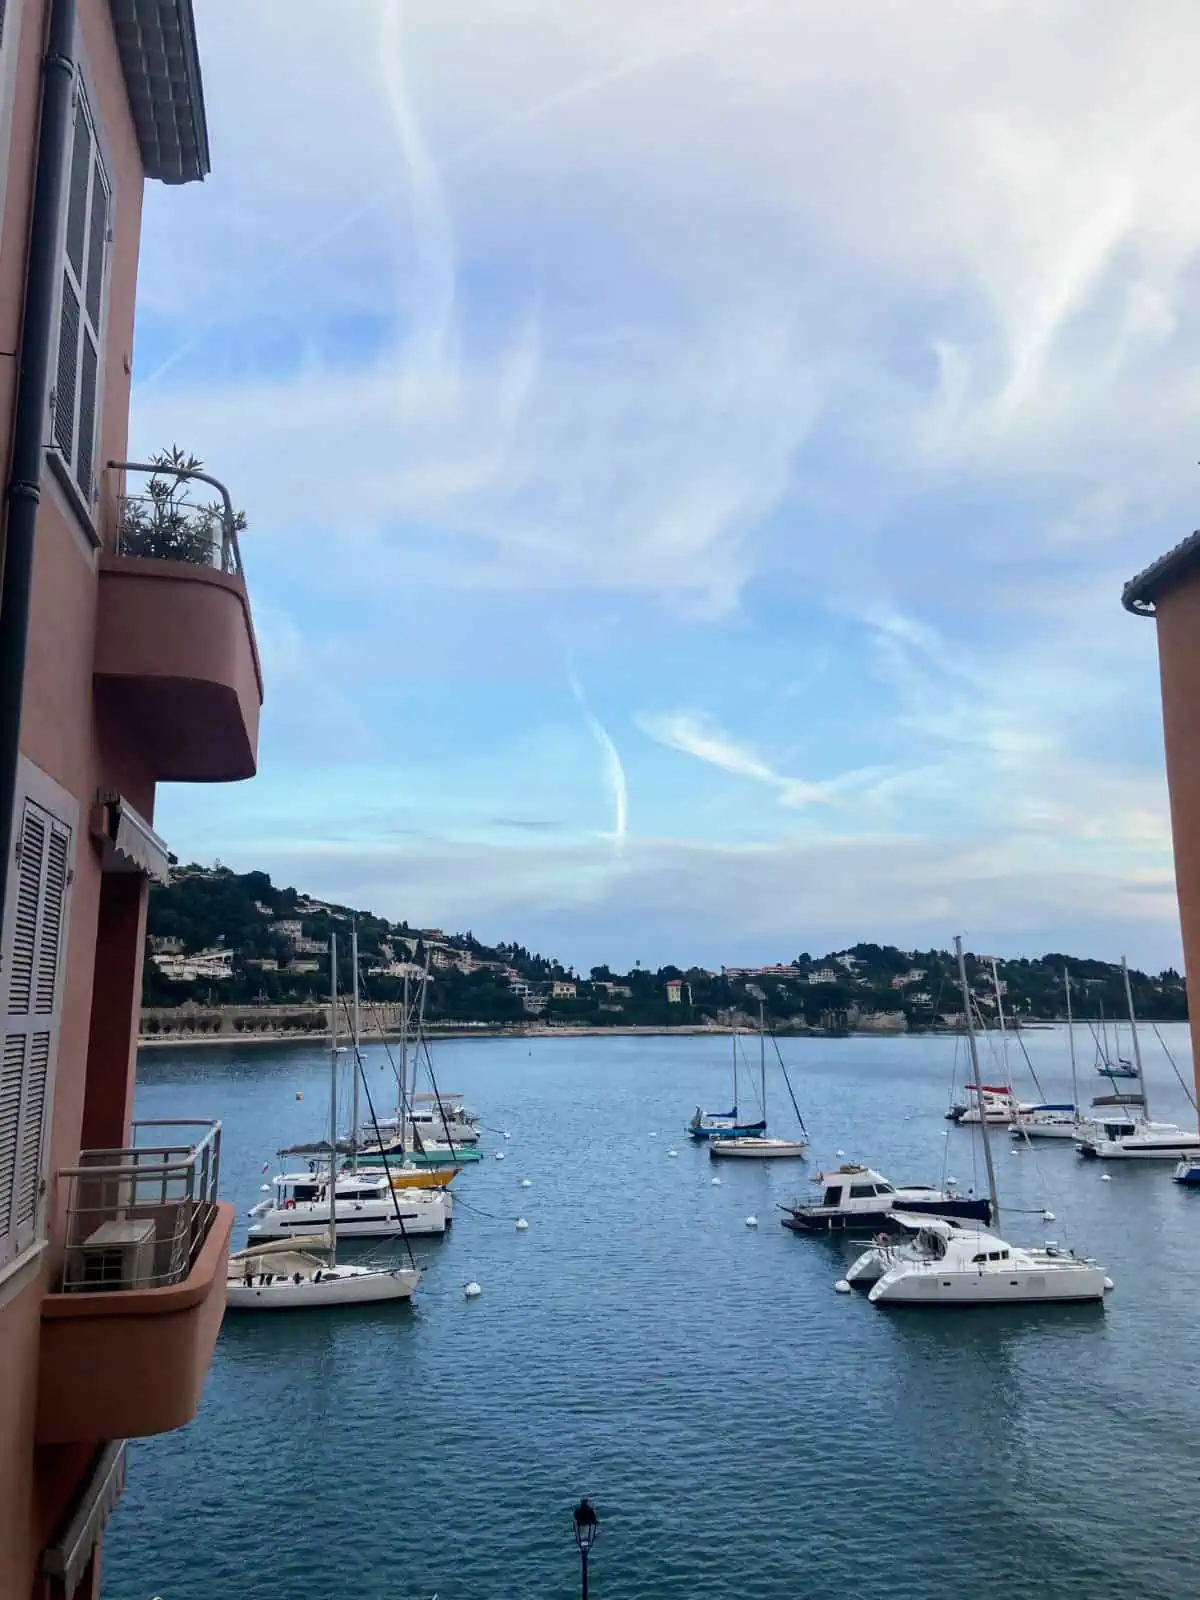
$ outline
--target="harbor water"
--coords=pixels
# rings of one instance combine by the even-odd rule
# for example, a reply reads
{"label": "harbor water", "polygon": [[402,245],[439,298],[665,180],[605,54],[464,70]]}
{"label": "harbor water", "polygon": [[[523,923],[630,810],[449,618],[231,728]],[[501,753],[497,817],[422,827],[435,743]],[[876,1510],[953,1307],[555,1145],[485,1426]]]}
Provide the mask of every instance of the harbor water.
{"label": "harbor water", "polygon": [[[184,1431],[131,1445],[128,1487],[105,1536],[107,1600],[530,1600],[579,1592],[570,1510],[586,1494],[601,1517],[590,1570],[593,1600],[791,1600],[792,1596],[1172,1598],[1198,1590],[1194,1551],[1200,1195],[1171,1183],[1171,1163],[1085,1163],[1059,1141],[1015,1153],[1003,1128],[994,1137],[1006,1236],[1018,1243],[1054,1239],[1101,1258],[1117,1286],[1103,1307],[886,1312],[833,1289],[853,1246],[795,1236],[780,1226],[780,1203],[812,1194],[811,1173],[858,1159],[897,1181],[984,1187],[978,1135],[943,1120],[962,1043],[934,1038],[790,1040],[780,1043],[813,1143],[808,1162],[716,1162],[683,1131],[696,1106],[723,1111],[731,1098],[726,1037],[449,1040],[432,1048],[439,1081],[482,1113],[485,1159],[455,1181],[458,1208],[450,1235],[413,1246],[427,1272],[413,1305],[225,1319],[198,1418]],[[218,1117],[223,1125],[222,1195],[238,1205],[237,1244],[279,1144],[325,1135],[329,1061],[312,1045],[146,1051],[139,1067],[138,1117]],[[1153,1115],[1187,1124],[1194,1115],[1153,1034],[1145,1043]],[[1023,1036],[1048,1098],[1069,1098],[1066,1037],[1062,1029]],[[772,1132],[788,1133],[796,1122],[778,1071],[767,1073]],[[394,1084],[381,1047],[367,1051],[368,1079],[388,1110]],[[1186,1029],[1162,1033],[1189,1083]],[[1079,1040],[1083,1098],[1105,1090]],[[1011,1073],[1018,1095],[1037,1097],[1015,1045]]]}

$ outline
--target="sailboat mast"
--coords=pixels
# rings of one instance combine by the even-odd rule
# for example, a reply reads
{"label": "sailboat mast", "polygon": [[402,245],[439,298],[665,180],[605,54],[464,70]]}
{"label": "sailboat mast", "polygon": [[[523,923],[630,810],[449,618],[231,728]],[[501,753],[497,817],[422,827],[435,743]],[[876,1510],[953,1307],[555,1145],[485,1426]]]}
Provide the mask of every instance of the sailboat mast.
{"label": "sailboat mast", "polygon": [[360,1039],[359,956],[357,929],[353,927],[351,937],[351,946],[353,977],[352,1029],[353,1061],[351,1156],[352,1171],[358,1172],[359,1109]]}
{"label": "sailboat mast", "polygon": [[1003,1005],[1002,992],[998,975],[997,961],[993,958],[990,962],[997,1008],[997,1022],[1001,1037],[1001,1047],[1005,1076],[1005,1086],[1011,1089],[1011,1074],[1009,1066],[1008,1045]]}
{"label": "sailboat mast", "polygon": [[989,1136],[986,1106],[983,1093],[977,1044],[975,1035],[971,995],[968,983],[961,937],[956,935],[955,946],[967,1028],[969,1048],[973,1076],[977,1089],[981,1131],[992,1211],[992,1227],[998,1229],[1000,1216],[998,1195]]}
{"label": "sailboat mast", "polygon": [[737,1121],[738,1095],[738,1042],[736,1020],[732,1025],[733,1067],[733,1102],[734,1120]]}
{"label": "sailboat mast", "polygon": [[1066,998],[1068,1033],[1074,1115],[1077,1124],[1080,1120],[1080,1110],[1077,1079],[1077,1066],[1074,1042],[1070,971],[1064,966],[1063,976]]}
{"label": "sailboat mast", "polygon": [[1122,955],[1122,971],[1130,1024],[1134,1057],[1142,1098],[1142,1115],[1149,1122],[1150,1113],[1133,1001],[1128,967],[1126,957]]}
{"label": "sailboat mast", "polygon": [[759,1024],[760,1052],[760,1092],[763,1122],[767,1120],[765,1078],[765,1020],[764,1003],[760,998],[759,1009],[760,1013]]}
{"label": "sailboat mast", "polygon": [[336,1184],[337,1162],[337,1105],[338,1001],[336,934],[330,933],[330,979],[331,985],[330,1036],[331,1084],[330,1109],[330,1163],[328,1177],[329,1215],[329,1244],[331,1265],[336,1263]]}
{"label": "sailboat mast", "polygon": [[403,1148],[407,1148],[407,1138],[405,1101],[406,1091],[409,1008],[409,975],[406,967],[403,982],[403,992],[400,1051],[400,1072],[398,1086],[398,1103],[397,1112],[399,1123],[401,1144]]}

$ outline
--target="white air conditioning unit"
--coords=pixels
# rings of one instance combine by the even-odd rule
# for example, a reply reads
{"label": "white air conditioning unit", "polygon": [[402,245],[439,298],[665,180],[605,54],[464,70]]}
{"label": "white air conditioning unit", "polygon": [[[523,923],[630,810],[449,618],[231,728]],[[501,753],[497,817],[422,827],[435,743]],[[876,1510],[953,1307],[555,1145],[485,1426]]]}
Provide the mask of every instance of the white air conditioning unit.
{"label": "white air conditioning unit", "polygon": [[153,1284],[156,1228],[152,1219],[129,1221],[109,1221],[97,1228],[78,1248],[77,1272],[72,1288],[79,1291],[97,1292],[148,1287]]}

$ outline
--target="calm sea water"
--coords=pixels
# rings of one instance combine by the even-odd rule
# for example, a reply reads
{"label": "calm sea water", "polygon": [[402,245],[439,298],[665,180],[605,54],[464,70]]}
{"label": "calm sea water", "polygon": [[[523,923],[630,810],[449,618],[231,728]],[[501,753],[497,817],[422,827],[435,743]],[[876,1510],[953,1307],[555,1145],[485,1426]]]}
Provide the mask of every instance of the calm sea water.
{"label": "calm sea water", "polygon": [[[428,1271],[413,1307],[225,1320],[199,1416],[187,1430],[133,1446],[128,1487],[106,1538],[108,1600],[325,1600],[520,1600],[578,1592],[570,1509],[586,1493],[602,1518],[590,1572],[596,1600],[677,1596],[777,1600],[807,1594],[884,1597],[1153,1597],[1196,1593],[1195,1506],[1200,1196],[1171,1184],[1168,1165],[1086,1165],[1061,1144],[998,1157],[1008,1236],[1032,1242],[1051,1236],[1098,1254],[1118,1284],[1106,1307],[955,1313],[881,1311],[832,1289],[848,1247],[794,1237],[779,1226],[777,1203],[809,1188],[808,1173],[844,1157],[872,1162],[896,1181],[981,1181],[972,1135],[943,1121],[957,1045],[948,1039],[793,1041],[783,1047],[814,1143],[809,1163],[715,1164],[681,1132],[696,1103],[718,1110],[729,1100],[727,1040],[450,1041],[434,1048],[441,1086],[466,1092],[489,1128],[486,1159],[457,1180],[462,1204],[450,1237],[419,1249]],[[224,1190],[244,1221],[277,1144],[323,1131],[327,1065],[315,1048],[147,1053],[140,1068],[139,1116],[217,1116],[224,1122]],[[1048,1095],[1069,1092],[1063,1033],[1026,1036]],[[1153,1037],[1147,1045],[1155,1113],[1185,1119],[1189,1107]],[[777,1132],[795,1124],[778,1078],[768,1085]],[[1185,1030],[1163,1032],[1189,1078]],[[388,1074],[376,1048],[369,1069],[385,1100]]]}

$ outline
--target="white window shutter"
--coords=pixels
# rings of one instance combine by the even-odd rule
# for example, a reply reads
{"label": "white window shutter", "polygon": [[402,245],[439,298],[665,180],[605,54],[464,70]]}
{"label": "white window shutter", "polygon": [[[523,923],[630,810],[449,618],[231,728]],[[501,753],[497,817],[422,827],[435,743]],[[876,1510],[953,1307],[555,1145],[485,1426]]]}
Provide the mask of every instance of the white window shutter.
{"label": "white window shutter", "polygon": [[83,83],[77,83],[74,130],[70,149],[62,262],[58,346],[52,422],[53,441],[87,501],[93,499],[95,454],[100,408],[101,339],[106,299],[110,190],[93,118]]}
{"label": "white window shutter", "polygon": [[49,810],[25,798],[19,833],[14,889],[10,906],[3,1050],[0,1056],[0,1265],[18,1254],[37,1238],[41,1219],[53,1078],[61,1013],[71,865],[72,830]]}

